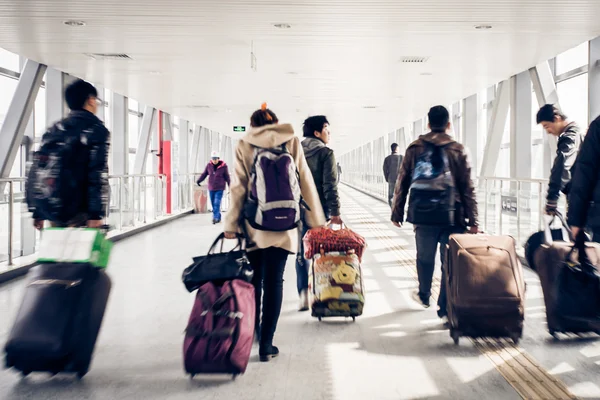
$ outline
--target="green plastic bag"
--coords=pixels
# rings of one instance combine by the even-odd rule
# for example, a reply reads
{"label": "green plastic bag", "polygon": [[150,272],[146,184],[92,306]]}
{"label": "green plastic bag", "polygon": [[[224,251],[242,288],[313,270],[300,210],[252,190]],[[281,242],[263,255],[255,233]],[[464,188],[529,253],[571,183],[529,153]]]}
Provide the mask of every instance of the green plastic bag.
{"label": "green plastic bag", "polygon": [[47,228],[42,231],[39,253],[38,251],[38,262],[49,263],[69,262],[74,263],[88,263],[100,268],[106,268],[108,264],[113,244],[99,229],[87,228]]}

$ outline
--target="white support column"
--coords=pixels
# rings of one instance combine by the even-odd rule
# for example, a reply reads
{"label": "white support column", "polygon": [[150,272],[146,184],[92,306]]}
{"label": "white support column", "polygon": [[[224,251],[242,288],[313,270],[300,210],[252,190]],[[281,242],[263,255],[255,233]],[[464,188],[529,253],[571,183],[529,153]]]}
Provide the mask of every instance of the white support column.
{"label": "white support column", "polygon": [[[540,107],[546,104],[553,104],[560,108],[559,100],[551,68],[549,62],[544,62],[529,70],[535,93]],[[553,161],[556,155],[557,145],[557,138],[548,134],[544,134],[543,138],[544,142],[544,178],[549,178],[550,173]]]}
{"label": "white support column", "polygon": [[76,78],[53,68],[48,68],[46,74],[46,115],[47,125],[51,125],[65,117],[70,112],[64,98],[64,93],[67,86],[76,80]]}
{"label": "white support column", "polygon": [[106,118],[105,111],[106,110],[105,103],[109,100],[104,98],[105,91],[103,86],[96,85],[95,87],[98,93],[99,98],[104,102],[98,107],[97,116],[100,120],[105,121],[105,116]]}
{"label": "white support column", "polygon": [[190,173],[189,168],[190,140],[190,128],[188,120],[185,120],[180,118],[179,123],[179,171],[180,175],[186,175]]}
{"label": "white support column", "polygon": [[[6,114],[6,117],[0,129],[0,177],[4,178],[8,177],[11,171],[20,146],[21,146],[30,117],[34,108],[35,101],[47,66],[28,60],[23,69],[14,94]],[[3,193],[4,188],[4,184],[0,184],[0,193]]]}
{"label": "white support column", "polygon": [[111,115],[112,126],[111,139],[111,149],[112,153],[111,172],[112,175],[128,175],[129,156],[128,113],[128,99],[124,96],[113,92],[109,102]]}
{"label": "white support column", "polygon": [[[511,88],[511,102],[510,104],[511,120],[510,132],[511,136],[510,149],[510,174],[511,178],[530,179],[532,172],[532,142],[531,119],[532,112],[531,105],[531,85],[530,74],[526,71],[510,78]],[[513,189],[516,189],[516,185],[512,185]]]}
{"label": "white support column", "polygon": [[173,125],[171,117],[171,115],[163,112],[162,114],[163,116],[163,140],[166,141],[173,141]]}
{"label": "white support column", "polygon": [[211,140],[212,132],[206,128],[202,128],[200,136],[200,146],[196,163],[196,167],[199,171],[203,171],[206,166],[210,160],[211,148]]}
{"label": "white support column", "polygon": [[589,61],[588,84],[588,90],[589,98],[588,102],[589,114],[589,121],[591,122],[600,116],[600,37],[598,37],[589,41]]}
{"label": "white support column", "polygon": [[479,155],[478,150],[479,143],[478,120],[478,95],[474,94],[463,100],[461,127],[464,145],[469,152],[471,164],[472,177],[474,178],[478,176]]}
{"label": "white support column", "polygon": [[498,86],[496,101],[492,110],[492,114],[482,163],[480,176],[483,178],[495,175],[495,171],[498,159],[508,112],[510,100],[510,87],[508,81],[503,81]]}
{"label": "white support column", "polygon": [[155,117],[157,113],[154,107],[146,106],[142,120],[134,164],[134,170],[132,174],[140,175],[145,173],[146,163],[148,152],[150,147],[150,143],[154,125]]}
{"label": "white support column", "polygon": [[195,124],[192,139],[192,145],[190,149],[189,158],[189,173],[196,173],[201,172],[196,169],[196,166],[199,154],[201,142],[201,133],[202,127]]}
{"label": "white support column", "polygon": [[403,127],[398,130],[398,137],[399,153],[403,155],[406,153],[406,149],[407,149],[410,143],[409,142],[407,133],[407,129]]}
{"label": "white support column", "polygon": [[413,130],[412,128],[413,136],[413,140],[415,140],[421,135],[424,133],[423,130],[423,121],[421,118],[413,123]]}
{"label": "white support column", "polygon": [[464,140],[462,130],[462,126],[461,121],[462,117],[461,102],[457,102],[452,105],[451,113],[452,119],[452,124],[455,136],[455,139],[459,142],[464,144]]}

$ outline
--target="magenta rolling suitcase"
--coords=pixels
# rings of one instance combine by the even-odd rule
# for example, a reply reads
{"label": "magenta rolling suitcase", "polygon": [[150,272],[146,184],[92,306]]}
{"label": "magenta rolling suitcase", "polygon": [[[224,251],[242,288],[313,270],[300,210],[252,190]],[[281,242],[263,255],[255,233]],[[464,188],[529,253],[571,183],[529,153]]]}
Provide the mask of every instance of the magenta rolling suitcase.
{"label": "magenta rolling suitcase", "polygon": [[232,374],[234,378],[238,375],[245,372],[249,359],[253,341],[255,318],[255,304],[254,287],[249,283],[241,280],[235,279],[218,286],[210,282],[203,285],[198,290],[192,312],[190,316],[184,341],[184,363],[186,372],[193,377],[197,374],[208,374],[213,373]]}

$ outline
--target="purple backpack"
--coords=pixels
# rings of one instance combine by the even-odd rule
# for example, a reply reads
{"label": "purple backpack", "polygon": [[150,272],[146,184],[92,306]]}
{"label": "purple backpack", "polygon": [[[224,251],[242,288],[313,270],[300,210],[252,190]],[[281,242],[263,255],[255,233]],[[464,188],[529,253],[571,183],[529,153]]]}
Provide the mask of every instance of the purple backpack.
{"label": "purple backpack", "polygon": [[299,174],[294,159],[284,144],[280,147],[270,149],[256,148],[251,174],[251,189],[244,207],[244,216],[253,228],[259,230],[279,232],[290,230],[298,226],[300,219],[300,206],[304,204],[301,194]]}

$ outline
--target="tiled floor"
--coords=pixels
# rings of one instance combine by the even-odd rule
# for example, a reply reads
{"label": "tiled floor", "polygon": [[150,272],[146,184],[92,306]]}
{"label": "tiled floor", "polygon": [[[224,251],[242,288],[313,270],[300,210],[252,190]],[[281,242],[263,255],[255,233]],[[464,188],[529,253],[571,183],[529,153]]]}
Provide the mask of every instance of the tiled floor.
{"label": "tiled floor", "polygon": [[[415,262],[411,228],[397,230],[387,223],[389,211],[386,205],[350,189],[342,188],[342,200],[345,222],[368,239],[370,247],[362,262],[367,293],[366,313],[353,324],[350,320],[332,319],[319,322],[308,314],[296,312],[295,274],[292,256],[286,272],[284,307],[275,339],[282,355],[269,363],[259,363],[255,348],[247,373],[234,381],[227,377],[197,377],[192,382],[184,373],[182,363],[183,333],[194,297],[186,291],[180,279],[182,270],[190,263],[191,257],[205,252],[220,229],[212,226],[208,215],[190,216],[116,244],[109,272],[113,280],[113,289],[91,371],[81,383],[68,376],[51,378],[41,373],[22,380],[12,371],[0,371],[0,399],[192,399],[197,400],[208,399],[303,399],[351,400],[358,399],[518,399],[518,394],[483,355],[464,339],[457,348],[437,319],[434,309],[422,310],[410,300],[410,292],[417,286],[408,266]],[[566,340],[556,345],[544,330],[543,304],[535,274],[528,273],[528,321],[522,347],[569,386],[580,398],[600,398],[600,340]],[[23,281],[0,287],[0,343],[3,343],[21,298]],[[389,249],[389,240],[381,240],[382,232],[404,248],[404,261]]]}

